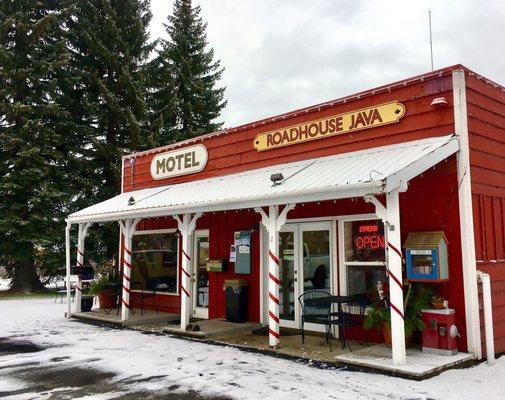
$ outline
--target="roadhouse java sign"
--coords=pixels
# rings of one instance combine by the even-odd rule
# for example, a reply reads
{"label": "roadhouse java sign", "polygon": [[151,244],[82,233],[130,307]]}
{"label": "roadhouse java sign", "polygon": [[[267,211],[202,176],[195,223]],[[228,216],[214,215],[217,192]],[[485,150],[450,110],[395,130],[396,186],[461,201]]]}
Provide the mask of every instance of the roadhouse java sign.
{"label": "roadhouse java sign", "polygon": [[254,146],[257,151],[263,151],[300,143],[311,140],[320,139],[327,137],[398,122],[405,113],[405,106],[397,101],[390,102],[371,107],[340,114],[283,128],[281,129],[258,134],[254,140]]}
{"label": "roadhouse java sign", "polygon": [[202,171],[205,168],[208,158],[207,150],[205,146],[201,145],[197,145],[162,153],[157,155],[152,159],[150,169],[152,178],[156,180],[169,178],[182,175],[190,174]]}

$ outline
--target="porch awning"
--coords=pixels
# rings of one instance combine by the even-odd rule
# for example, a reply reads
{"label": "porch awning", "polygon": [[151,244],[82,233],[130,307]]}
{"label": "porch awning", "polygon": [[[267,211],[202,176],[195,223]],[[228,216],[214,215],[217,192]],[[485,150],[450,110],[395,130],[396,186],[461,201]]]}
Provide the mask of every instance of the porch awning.
{"label": "porch awning", "polygon": [[[127,192],[69,215],[67,221],[73,223],[110,221],[131,218],[145,218],[195,212],[207,212],[304,202],[319,201],[388,193],[458,151],[459,147],[458,139],[453,135],[439,137],[435,137],[365,150],[277,165],[224,176],[165,186]],[[281,173],[284,178],[279,185],[273,185],[269,177],[275,173]],[[134,203],[128,203],[133,196]]]}

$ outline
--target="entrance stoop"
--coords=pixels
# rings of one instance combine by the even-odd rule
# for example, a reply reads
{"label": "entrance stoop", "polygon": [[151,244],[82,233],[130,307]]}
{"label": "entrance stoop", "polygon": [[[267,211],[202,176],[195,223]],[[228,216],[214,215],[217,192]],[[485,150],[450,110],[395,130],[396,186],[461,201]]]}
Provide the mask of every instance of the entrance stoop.
{"label": "entrance stoop", "polygon": [[198,330],[193,331],[180,329],[180,326],[174,324],[173,326],[168,325],[163,330],[164,333],[178,336],[182,336],[200,338],[211,338],[217,336],[236,334],[246,332],[250,332],[261,327],[262,325],[258,323],[248,322],[238,323],[230,322],[224,319],[212,319],[210,320],[204,320],[191,323],[194,328],[196,325]]}
{"label": "entrance stoop", "polygon": [[104,323],[117,326],[125,326],[140,325],[158,323],[170,323],[168,322],[179,320],[180,316],[177,314],[158,312],[160,313],[151,312],[141,315],[140,311],[136,311],[134,314],[130,314],[130,318],[126,321],[121,321],[121,315],[116,315],[115,310],[108,314],[103,310],[99,309],[94,309],[89,312],[72,313],[71,317],[77,319],[84,321],[93,322]]}
{"label": "entrance stoop", "polygon": [[407,348],[407,364],[404,366],[397,366],[393,365],[391,349],[382,344],[379,344],[348,353],[336,356],[334,360],[344,363],[353,367],[362,367],[368,369],[376,370],[393,375],[418,380],[426,379],[438,374],[448,369],[466,366],[474,362],[475,358],[474,354],[464,353],[461,352],[451,356],[423,353],[420,349],[412,348]]}

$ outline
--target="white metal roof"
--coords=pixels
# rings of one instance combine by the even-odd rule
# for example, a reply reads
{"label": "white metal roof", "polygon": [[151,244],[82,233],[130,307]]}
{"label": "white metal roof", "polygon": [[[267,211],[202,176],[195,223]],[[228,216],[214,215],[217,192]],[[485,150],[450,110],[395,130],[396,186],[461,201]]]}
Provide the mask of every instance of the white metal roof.
{"label": "white metal roof", "polygon": [[[337,199],[389,192],[458,151],[459,145],[457,137],[449,136],[430,138],[337,155],[277,165],[224,176],[165,186],[127,192],[69,215],[68,221],[72,223],[109,221],[130,218],[142,218],[193,212],[206,212],[257,207],[269,205]],[[273,185],[269,177],[275,173],[282,173],[284,179],[280,185]],[[131,196],[136,201],[133,205],[128,204]]]}

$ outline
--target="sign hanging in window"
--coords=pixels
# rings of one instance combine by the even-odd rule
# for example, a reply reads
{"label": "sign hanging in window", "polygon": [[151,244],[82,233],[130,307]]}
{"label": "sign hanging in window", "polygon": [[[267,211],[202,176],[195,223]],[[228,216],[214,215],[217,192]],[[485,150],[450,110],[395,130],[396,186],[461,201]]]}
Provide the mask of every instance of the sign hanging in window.
{"label": "sign hanging in window", "polygon": [[363,261],[368,262],[385,260],[385,248],[384,227],[382,221],[378,220],[367,220],[365,221],[350,221],[345,223],[346,261]]}

